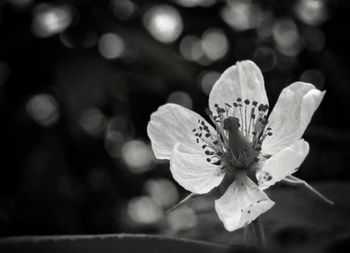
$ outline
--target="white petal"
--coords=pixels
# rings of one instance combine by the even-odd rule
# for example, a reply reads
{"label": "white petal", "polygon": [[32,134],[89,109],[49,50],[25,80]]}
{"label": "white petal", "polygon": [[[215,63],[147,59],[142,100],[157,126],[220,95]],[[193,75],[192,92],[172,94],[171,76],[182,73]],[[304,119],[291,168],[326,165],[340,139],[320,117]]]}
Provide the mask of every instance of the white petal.
{"label": "white petal", "polygon": [[260,103],[268,104],[268,99],[266,93],[264,84],[264,80],[261,72],[254,62],[248,60],[246,61],[238,62],[233,66],[225,70],[225,71],[215,83],[209,96],[209,106],[211,110],[214,110],[214,105],[217,104],[222,106],[226,103],[232,104],[237,98],[241,98],[242,100],[249,99],[251,102],[255,100]]}
{"label": "white petal", "polygon": [[306,157],[309,151],[309,144],[302,139],[292,145],[288,147],[283,149],[274,155],[265,162],[261,170],[257,171],[257,177],[260,189],[265,189],[269,187],[277,182],[282,180],[296,171],[302,163]]}
{"label": "white petal", "polygon": [[270,200],[264,192],[245,175],[239,175],[235,180],[229,187],[223,196],[219,199],[215,201],[215,208],[220,220],[224,223],[225,228],[229,231],[233,231],[242,227],[248,224],[255,219],[260,215],[270,209],[274,204],[274,202]]}
{"label": "white petal", "polygon": [[270,154],[275,154],[284,148],[289,146],[301,138],[313,115],[324,97],[325,92],[322,92],[310,84],[301,82],[296,82],[283,89],[275,106],[269,117],[269,125],[272,129],[273,135],[266,138],[262,146],[262,152]]}
{"label": "white petal", "polygon": [[177,142],[181,143],[192,148],[201,150],[201,145],[196,142],[196,138],[192,130],[199,127],[198,120],[204,121],[208,126],[212,133],[216,132],[209,123],[208,123],[198,114],[182,106],[174,104],[166,104],[159,107],[158,110],[151,115],[151,119],[147,127],[147,132],[150,139],[155,156],[159,159],[169,159],[172,153],[174,146]]}
{"label": "white petal", "polygon": [[219,185],[222,180],[224,175],[221,170],[221,166],[214,165],[206,161],[207,156],[205,155],[203,150],[192,149],[189,147],[179,143],[174,146],[174,152],[170,159],[170,168],[172,175],[177,182],[183,187],[187,190],[194,193],[201,194],[207,193],[215,187]]}

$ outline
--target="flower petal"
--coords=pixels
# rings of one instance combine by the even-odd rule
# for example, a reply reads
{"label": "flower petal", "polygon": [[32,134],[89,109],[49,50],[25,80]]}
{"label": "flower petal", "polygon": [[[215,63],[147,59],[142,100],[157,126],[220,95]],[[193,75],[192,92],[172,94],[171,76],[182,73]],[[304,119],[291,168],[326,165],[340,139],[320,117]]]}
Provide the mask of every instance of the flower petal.
{"label": "flower petal", "polygon": [[191,148],[182,144],[178,143],[174,147],[174,152],[170,159],[170,168],[172,175],[177,182],[188,191],[198,194],[203,194],[208,192],[215,187],[219,185],[223,178],[224,174],[221,170],[221,166],[211,164],[206,161],[206,156],[202,150],[200,151]]}
{"label": "flower petal", "polygon": [[147,127],[147,132],[152,144],[152,148],[157,159],[169,159],[172,153],[175,144],[178,142],[195,149],[201,150],[201,146],[196,142],[196,138],[192,130],[199,127],[198,120],[203,121],[206,123],[212,133],[216,132],[211,125],[204,120],[200,115],[182,106],[170,103],[159,107],[158,110],[151,115],[151,119]]}
{"label": "flower petal", "polygon": [[269,154],[275,154],[284,148],[289,146],[301,138],[315,111],[317,109],[323,98],[325,93],[317,89],[311,84],[300,82],[296,82],[283,89],[275,106],[269,117],[269,125],[272,129],[273,135],[266,138],[262,146],[262,152]]}
{"label": "flower petal", "polygon": [[215,208],[219,218],[224,224],[225,228],[229,231],[233,231],[242,227],[248,224],[255,219],[260,215],[270,209],[274,204],[262,190],[245,175],[241,173],[229,187],[225,193],[222,197],[215,201]]}
{"label": "flower petal", "polygon": [[249,99],[251,102],[255,100],[259,103],[268,104],[268,100],[265,89],[263,76],[260,70],[254,62],[248,60],[240,62],[237,62],[236,65],[230,67],[224,71],[224,72],[216,82],[213,87],[211,92],[209,96],[209,106],[211,110],[215,109],[214,105],[217,104],[222,106],[226,103],[232,104],[238,98],[244,99]]}
{"label": "flower petal", "polygon": [[267,160],[264,164],[261,170],[257,171],[257,177],[260,189],[265,189],[269,187],[277,182],[282,180],[296,171],[302,163],[306,157],[309,151],[309,144],[302,139],[292,145],[280,151]]}

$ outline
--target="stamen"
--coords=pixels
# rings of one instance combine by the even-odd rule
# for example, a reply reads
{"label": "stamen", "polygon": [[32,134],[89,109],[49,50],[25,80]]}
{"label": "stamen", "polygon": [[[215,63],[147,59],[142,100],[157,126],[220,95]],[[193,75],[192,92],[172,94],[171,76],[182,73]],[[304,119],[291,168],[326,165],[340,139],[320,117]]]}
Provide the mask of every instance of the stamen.
{"label": "stamen", "polygon": [[240,122],[242,122],[242,125],[241,128],[243,132],[244,126],[243,116],[242,109],[242,104],[239,104],[240,118]]}
{"label": "stamen", "polygon": [[255,108],[254,105],[251,109],[251,111],[249,120],[249,124],[248,131],[249,141],[251,141],[252,140],[251,135],[252,120],[254,122],[255,117],[254,112],[255,112]]}
{"label": "stamen", "polygon": [[256,101],[251,101],[248,99],[237,98],[237,100],[231,104],[225,103],[221,105],[215,103],[213,112],[209,109],[204,110],[211,120],[215,127],[216,132],[212,133],[204,120],[198,120],[198,127],[192,130],[196,138],[196,142],[200,144],[203,151],[207,157],[206,161],[217,166],[223,164],[223,168],[248,168],[252,162],[258,161],[261,156],[261,146],[265,138],[272,135],[271,127],[267,127],[267,116],[268,105],[264,104],[260,104]]}

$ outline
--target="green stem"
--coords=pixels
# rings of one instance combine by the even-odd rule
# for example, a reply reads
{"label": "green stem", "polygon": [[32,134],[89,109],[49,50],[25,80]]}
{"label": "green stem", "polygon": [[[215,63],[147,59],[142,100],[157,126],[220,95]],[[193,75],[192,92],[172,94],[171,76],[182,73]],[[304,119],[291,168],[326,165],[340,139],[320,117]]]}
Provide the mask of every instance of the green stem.
{"label": "green stem", "polygon": [[253,223],[256,236],[257,244],[261,246],[265,247],[266,245],[265,235],[262,222],[260,217],[259,217],[252,222]]}

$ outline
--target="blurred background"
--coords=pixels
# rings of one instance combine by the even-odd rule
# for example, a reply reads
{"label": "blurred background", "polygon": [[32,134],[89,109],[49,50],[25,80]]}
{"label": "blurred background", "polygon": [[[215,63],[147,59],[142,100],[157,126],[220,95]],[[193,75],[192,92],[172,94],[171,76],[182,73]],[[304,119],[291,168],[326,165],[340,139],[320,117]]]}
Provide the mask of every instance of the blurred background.
{"label": "blurred background", "polygon": [[[221,72],[238,60],[251,59],[262,69],[271,106],[275,103],[281,90],[290,83],[299,80],[312,83],[321,90],[327,90],[326,96],[304,137],[311,143],[311,153],[296,175],[315,185],[339,205],[332,209],[302,190],[292,192],[290,187],[277,186],[271,196],[292,203],[286,207],[277,206],[267,219],[272,234],[281,241],[292,236],[292,241],[304,240],[309,235],[299,227],[308,223],[316,231],[348,233],[350,221],[347,197],[342,193],[349,190],[350,136],[349,126],[350,94],[350,2],[345,0],[301,0],[289,1],[267,0],[169,0],[165,1],[121,0],[100,1],[82,0],[38,1],[34,0],[9,0],[0,2],[0,141],[1,145],[0,166],[0,236],[29,235],[117,233],[124,232],[160,233],[223,242],[231,240],[213,211],[213,202],[201,197],[166,216],[163,212],[188,194],[171,179],[168,162],[155,160],[146,132],[146,127],[151,113],[166,102],[178,103],[204,115],[209,91]],[[306,212],[310,216],[296,217]]]}

